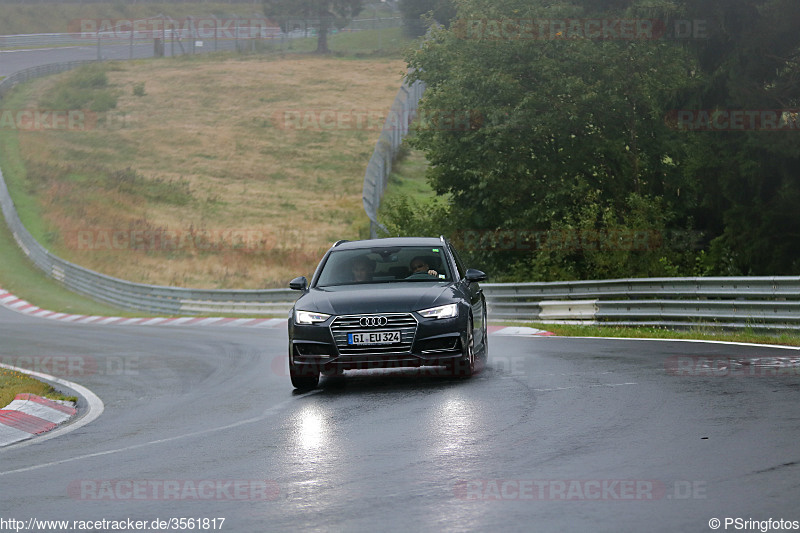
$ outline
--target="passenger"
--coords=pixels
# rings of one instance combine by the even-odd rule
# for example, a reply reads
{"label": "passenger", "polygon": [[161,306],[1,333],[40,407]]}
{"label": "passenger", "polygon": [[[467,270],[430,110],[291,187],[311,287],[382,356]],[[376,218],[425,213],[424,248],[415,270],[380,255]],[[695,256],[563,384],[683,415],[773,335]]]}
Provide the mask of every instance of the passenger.
{"label": "passenger", "polygon": [[374,263],[366,257],[360,256],[353,260],[351,267],[352,277],[352,281],[357,282],[367,282],[372,281],[374,270]]}

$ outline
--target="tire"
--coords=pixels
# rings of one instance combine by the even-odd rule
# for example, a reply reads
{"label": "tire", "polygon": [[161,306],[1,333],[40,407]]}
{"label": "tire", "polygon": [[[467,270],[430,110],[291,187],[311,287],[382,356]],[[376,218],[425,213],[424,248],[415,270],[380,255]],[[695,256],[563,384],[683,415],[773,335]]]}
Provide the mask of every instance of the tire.
{"label": "tire", "polygon": [[489,351],[488,328],[489,327],[484,327],[483,334],[483,343],[484,349],[483,358],[485,361],[488,360]]}
{"label": "tire", "polygon": [[289,366],[291,383],[296,389],[304,391],[315,389],[319,385],[320,376],[319,371],[316,371],[312,368],[305,368],[294,365],[290,360]]}
{"label": "tire", "polygon": [[471,378],[475,373],[476,361],[474,347],[473,322],[471,317],[468,322],[466,334],[466,340],[464,344],[462,358],[453,364],[450,368],[453,377],[464,379]]}
{"label": "tire", "polygon": [[482,337],[482,351],[479,358],[477,370],[479,372],[485,369],[485,368],[488,363],[489,348],[488,331],[488,317],[485,306],[484,308],[483,320]]}

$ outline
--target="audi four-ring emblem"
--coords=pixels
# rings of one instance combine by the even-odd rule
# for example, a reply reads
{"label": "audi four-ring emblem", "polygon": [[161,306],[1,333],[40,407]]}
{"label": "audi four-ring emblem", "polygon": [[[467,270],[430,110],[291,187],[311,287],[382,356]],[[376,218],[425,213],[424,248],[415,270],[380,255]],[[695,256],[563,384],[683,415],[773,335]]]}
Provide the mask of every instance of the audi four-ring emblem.
{"label": "audi four-ring emblem", "polygon": [[365,327],[379,327],[386,326],[388,322],[387,316],[364,316],[359,319],[360,326]]}

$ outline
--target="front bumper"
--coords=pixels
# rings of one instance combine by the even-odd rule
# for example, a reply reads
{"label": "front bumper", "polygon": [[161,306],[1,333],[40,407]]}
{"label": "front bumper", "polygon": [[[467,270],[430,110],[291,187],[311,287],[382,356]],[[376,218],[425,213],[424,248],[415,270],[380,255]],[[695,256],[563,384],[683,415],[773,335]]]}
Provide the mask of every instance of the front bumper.
{"label": "front bumper", "polygon": [[[462,358],[467,324],[467,318],[460,313],[458,317],[447,319],[425,319],[414,313],[384,313],[393,317],[404,318],[403,322],[391,322],[384,326],[371,328],[355,325],[360,317],[373,315],[352,315],[332,317],[323,323],[311,325],[296,325],[292,317],[289,321],[289,337],[290,363],[296,367],[311,370],[313,366],[320,371],[383,368],[393,368],[449,365]],[[399,329],[402,333],[402,342],[392,345],[356,346],[348,344],[348,333],[389,331]]]}

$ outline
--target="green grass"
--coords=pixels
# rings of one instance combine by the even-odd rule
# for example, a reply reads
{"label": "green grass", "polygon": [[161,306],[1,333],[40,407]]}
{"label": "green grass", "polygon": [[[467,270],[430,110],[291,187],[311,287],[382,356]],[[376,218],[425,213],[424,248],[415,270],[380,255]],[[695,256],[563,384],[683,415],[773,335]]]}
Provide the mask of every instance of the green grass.
{"label": "green grass", "polygon": [[647,327],[634,328],[630,327],[597,326],[512,322],[504,322],[503,325],[518,326],[528,326],[552,332],[559,336],[583,337],[625,338],[677,339],[734,342],[760,344],[766,344],[800,346],[800,335],[789,333],[779,333],[773,334],[756,332],[751,330],[735,331],[725,330],[711,326],[698,326],[694,328],[683,330],[675,330],[663,328]]}
{"label": "green grass", "polygon": [[[29,188],[25,186],[25,166],[19,151],[18,133],[12,129],[0,128],[0,154],[4,155],[0,162],[5,181],[15,205],[18,214],[23,224],[36,239],[41,241],[47,232],[44,226],[37,203]],[[8,109],[23,109],[29,97],[28,85],[24,84],[17,87],[12,94],[3,99],[4,107]]]}
{"label": "green grass", "polygon": [[[340,32],[329,36],[328,45],[331,54],[343,58],[383,57],[402,58],[406,48],[412,45],[414,40],[403,34],[401,27],[375,30],[365,30],[350,32]],[[256,45],[256,51],[288,53],[312,53],[316,51],[318,43],[317,36],[293,38],[285,41],[275,41],[267,40]]]}
{"label": "green grass", "polygon": [[6,406],[14,399],[17,394],[32,394],[55,400],[61,400],[77,402],[78,398],[74,396],[66,396],[58,392],[50,385],[37,380],[20,372],[0,367],[0,409]]}
{"label": "green grass", "polygon": [[390,173],[387,187],[382,200],[382,204],[387,201],[391,202],[400,197],[407,197],[415,203],[424,205],[437,197],[432,189],[425,175],[428,164],[422,151],[410,149],[403,145]]}
{"label": "green grass", "polygon": [[332,52],[358,56],[367,55],[371,56],[375,55],[397,57],[402,57],[406,48],[414,41],[403,33],[402,28],[394,28],[371,30],[364,30],[353,32],[343,32],[332,35],[329,40],[329,46]]}

